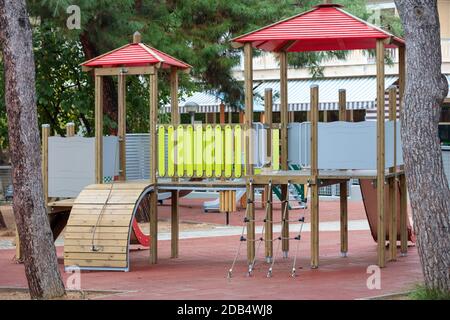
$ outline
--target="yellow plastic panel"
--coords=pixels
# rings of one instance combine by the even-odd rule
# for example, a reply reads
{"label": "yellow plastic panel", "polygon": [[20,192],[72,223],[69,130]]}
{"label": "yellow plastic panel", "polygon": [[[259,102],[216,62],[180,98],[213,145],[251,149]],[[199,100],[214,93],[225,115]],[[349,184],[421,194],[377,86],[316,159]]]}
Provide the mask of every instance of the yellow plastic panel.
{"label": "yellow plastic panel", "polygon": [[225,128],[225,147],[224,151],[225,155],[225,177],[229,178],[232,176],[233,162],[233,134],[232,129],[230,125],[226,125]]}
{"label": "yellow plastic panel", "polygon": [[275,170],[279,170],[280,168],[280,164],[279,160],[280,154],[279,155],[280,149],[280,144],[279,131],[278,129],[274,129],[273,131],[272,129],[272,169]]}
{"label": "yellow plastic panel", "polygon": [[194,136],[194,164],[195,174],[198,178],[203,176],[203,161],[204,147],[203,130],[202,125],[198,125],[195,127]]}
{"label": "yellow plastic panel", "polygon": [[214,130],[214,153],[215,151],[214,158],[214,172],[216,177],[221,177],[222,175],[222,168],[224,163],[223,150],[223,133],[221,125],[217,125]]}
{"label": "yellow plastic panel", "polygon": [[240,178],[242,175],[242,129],[240,125],[236,125],[234,129],[234,173],[235,177]]}
{"label": "yellow plastic panel", "polygon": [[177,129],[177,175],[180,177],[184,176],[184,127],[180,124]]}
{"label": "yellow plastic panel", "polygon": [[184,159],[186,174],[188,177],[192,177],[194,175],[193,142],[193,129],[192,125],[188,125],[185,130],[184,135]]}
{"label": "yellow plastic panel", "polygon": [[167,129],[168,139],[168,160],[167,173],[169,177],[173,177],[175,174],[175,144],[174,127],[170,125]]}
{"label": "yellow plastic panel", "polygon": [[165,162],[165,130],[164,126],[159,126],[158,133],[158,172],[159,176],[163,177],[166,173]]}
{"label": "yellow plastic panel", "polygon": [[206,177],[212,177],[213,172],[214,158],[214,136],[213,129],[211,125],[206,126],[205,135],[205,173]]}

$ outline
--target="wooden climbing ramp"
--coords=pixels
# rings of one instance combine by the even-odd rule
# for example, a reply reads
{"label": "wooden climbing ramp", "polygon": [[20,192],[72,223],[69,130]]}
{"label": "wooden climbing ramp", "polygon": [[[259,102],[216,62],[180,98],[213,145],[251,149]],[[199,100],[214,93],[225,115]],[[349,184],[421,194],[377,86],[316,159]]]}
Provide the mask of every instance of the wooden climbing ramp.
{"label": "wooden climbing ramp", "polygon": [[148,221],[149,213],[149,196],[154,188],[147,183],[128,182],[126,183],[104,184],[90,185],[82,191],[74,202],[65,232],[64,261],[66,268],[78,267],[83,270],[115,270],[128,271],[130,267],[129,256],[130,244],[140,244],[144,246],[149,246],[149,236],[144,234],[140,228],[138,222]]}

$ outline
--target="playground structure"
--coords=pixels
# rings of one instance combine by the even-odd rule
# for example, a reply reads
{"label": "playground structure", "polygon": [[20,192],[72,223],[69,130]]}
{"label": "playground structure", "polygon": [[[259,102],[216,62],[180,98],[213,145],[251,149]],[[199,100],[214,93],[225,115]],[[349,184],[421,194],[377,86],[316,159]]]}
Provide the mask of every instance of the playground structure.
{"label": "playground structure", "polygon": [[[385,267],[385,244],[389,241],[390,260],[396,260],[397,240],[401,241],[401,253],[406,255],[408,238],[413,241],[406,210],[407,197],[398,130],[400,126],[397,120],[397,88],[389,88],[389,121],[385,122],[385,101],[384,68],[385,48],[398,48],[400,57],[399,88],[402,97],[405,81],[405,49],[403,41],[345,12],[337,4],[323,4],[310,11],[234,39],[232,44],[244,48],[245,70],[245,124],[181,125],[178,110],[178,71],[189,71],[190,66],[142,43],[139,34],[135,34],[133,43],[83,63],[83,70],[95,72],[95,138],[90,141],[88,162],[96,158],[91,171],[95,184],[83,187],[76,199],[49,201],[49,153],[49,127],[43,126],[43,160],[44,188],[50,213],[56,217],[59,233],[66,224],[64,256],[66,267],[76,266],[91,270],[130,270],[129,245],[134,242],[150,247],[150,263],[157,263],[158,192],[169,192],[171,196],[171,258],[178,258],[179,220],[178,200],[181,192],[188,190],[220,190],[220,211],[231,212],[236,208],[236,190],[246,189],[247,204],[244,225],[247,234],[241,240],[247,244],[247,261],[250,273],[256,258],[256,243],[263,240],[266,260],[273,263],[274,253],[272,193],[279,186],[282,203],[282,233],[279,238],[284,258],[288,255],[291,240],[301,240],[290,237],[289,198],[289,186],[307,185],[310,190],[309,205],[311,212],[311,268],[319,267],[319,187],[339,184],[341,209],[341,255],[346,256],[348,251],[347,206],[347,182],[352,179],[360,179],[367,214],[374,238],[378,240],[378,266]],[[375,49],[377,58],[377,123],[346,123],[346,91],[340,90],[339,95],[339,123],[319,123],[319,87],[312,86],[308,123],[289,123],[287,104],[287,53],[302,51]],[[149,76],[150,106],[149,150],[150,154],[149,180],[126,181],[126,77],[132,75]],[[265,91],[265,114],[263,126],[265,147],[261,168],[255,170],[256,159],[253,114],[252,48],[276,52],[280,60],[280,124],[272,123],[273,93],[270,88]],[[103,137],[102,83],[105,76],[117,76],[119,89],[118,137]],[[158,73],[170,69],[171,93],[171,125],[158,124]],[[266,216],[264,221],[265,236],[257,240],[255,233],[255,189],[266,190]],[[138,220],[150,223],[150,236],[143,234],[138,225]],[[67,143],[74,144],[80,138],[74,137],[74,129],[69,125]],[[314,36],[310,34],[311,24],[316,28]],[[285,32],[285,27],[292,28],[293,32]],[[290,170],[289,166],[297,166],[298,170]],[[70,180],[78,175],[75,171]]]}

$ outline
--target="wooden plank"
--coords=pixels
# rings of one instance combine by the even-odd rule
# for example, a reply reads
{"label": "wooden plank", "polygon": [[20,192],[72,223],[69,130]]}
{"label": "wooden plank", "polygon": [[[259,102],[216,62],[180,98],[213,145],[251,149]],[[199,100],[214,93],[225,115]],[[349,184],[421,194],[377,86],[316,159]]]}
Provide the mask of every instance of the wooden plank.
{"label": "wooden plank", "polygon": [[95,183],[99,184],[103,183],[103,78],[100,76],[95,76]]}
{"label": "wooden plank", "polygon": [[88,233],[92,234],[95,230],[96,233],[115,233],[120,234],[122,233],[129,234],[129,228],[128,226],[122,227],[118,227],[100,226],[96,228],[95,226],[81,226],[71,225],[66,227],[65,232],[66,233]]}
{"label": "wooden plank", "polygon": [[407,194],[406,177],[403,173],[399,178],[400,192],[401,196],[400,203],[400,228],[401,250],[401,255],[406,257],[408,250],[408,236],[407,221],[408,217],[407,208],[407,199],[408,195]]}
{"label": "wooden plank", "polygon": [[255,221],[254,223],[255,217],[255,207],[254,203],[255,195],[255,190],[253,184],[247,184],[247,198],[249,201],[247,204],[247,214],[246,216],[249,221],[247,224],[247,261],[249,266],[253,264],[253,261],[255,257]]}
{"label": "wooden plank", "polygon": [[310,104],[311,106],[311,176],[311,251],[311,268],[318,268],[319,264],[319,197],[318,172],[319,174],[318,165],[318,132],[319,110],[319,87],[316,85],[311,86],[311,94],[310,92],[311,100]]}
{"label": "wooden plank", "polygon": [[75,239],[86,240],[90,240],[94,239],[95,242],[97,239],[106,240],[119,240],[128,239],[128,234],[124,234],[120,233],[117,234],[113,233],[98,233],[96,232],[95,234],[91,233],[65,233],[64,236],[65,239]]}
{"label": "wooden plank", "polygon": [[151,75],[155,73],[156,73],[156,69],[152,66],[145,66],[143,67],[128,67],[106,68],[96,68],[95,71],[95,75],[98,76],[118,76],[122,74],[131,75]]}
{"label": "wooden plank", "polygon": [[[128,251],[128,247],[127,245],[123,246],[107,246],[99,245],[97,241],[96,244],[96,249],[98,253],[122,254],[126,254]],[[64,247],[65,252],[70,253],[91,253],[92,251],[92,245],[91,243],[87,245],[69,245],[65,244]]]}
{"label": "wooden plank", "polygon": [[280,52],[279,56],[280,64],[280,111],[281,135],[280,139],[281,143],[281,170],[288,170],[288,163],[287,159],[288,155],[288,135],[287,131],[288,121],[288,84],[287,71],[288,67],[287,56],[287,52]]}
{"label": "wooden plank", "polygon": [[46,205],[49,201],[48,191],[49,187],[48,170],[48,164],[49,160],[48,149],[49,146],[48,143],[50,132],[50,125],[46,124],[42,125],[42,174],[43,184],[44,202]]}
{"label": "wooden plank", "polygon": [[159,99],[158,92],[158,73],[156,72],[150,76],[150,113],[149,111],[150,117],[149,121],[150,127],[149,132],[151,137],[150,142],[150,183],[156,186],[157,180],[157,133],[156,135],[158,112]]}
{"label": "wooden plank", "polygon": [[267,219],[265,225],[265,254],[266,260],[267,262],[271,262],[273,258],[273,203],[272,205],[273,199],[273,191],[272,184],[270,184],[266,187],[267,203]]}
{"label": "wooden plank", "polygon": [[150,247],[150,263],[152,264],[156,264],[158,260],[158,242],[157,244],[158,236],[158,221],[157,198],[157,194],[158,193],[154,192],[149,195],[150,199],[150,242],[151,240]]}
{"label": "wooden plank", "polygon": [[177,191],[172,191],[171,204],[171,258],[178,258],[179,248],[179,208],[178,210],[179,204],[179,192]]}
{"label": "wooden plank", "polygon": [[395,261],[397,256],[397,205],[398,201],[397,197],[398,193],[397,180],[396,174],[397,170],[397,87],[392,85],[389,89],[389,120],[394,122],[394,134],[393,138],[394,142],[394,154],[393,167],[389,169],[390,174],[391,173],[395,175],[389,179],[389,200],[390,204],[389,206],[390,210],[389,231],[389,249],[390,255],[389,257],[390,261]]}
{"label": "wooden plank", "polygon": [[378,238],[378,266],[381,268],[385,266],[385,219],[384,215],[385,207],[384,197],[385,169],[385,68],[384,64],[385,56],[385,47],[383,39],[378,39],[376,45],[377,85],[377,199],[378,221],[377,240]]}
{"label": "wooden plank", "polygon": [[126,181],[126,75],[121,73],[118,77],[118,129],[119,151],[119,181]]}
{"label": "wooden plank", "polygon": [[287,257],[289,250],[289,243],[290,245],[289,236],[289,204],[288,202],[289,198],[288,185],[285,184],[280,186],[281,190],[281,197],[283,201],[281,206],[282,222],[282,249],[285,258],[286,257]]}
{"label": "wooden plank", "polygon": [[130,190],[138,189],[143,190],[147,188],[153,186],[148,181],[144,182],[132,181],[121,182],[119,181],[111,185],[111,183],[107,184],[94,184],[86,187],[83,191],[86,190],[110,190],[112,186],[112,190]]}
{"label": "wooden plank", "polygon": [[108,261],[100,260],[90,260],[70,259],[65,259],[64,263],[66,267],[72,266],[87,267],[108,268],[126,268],[128,263],[129,262],[125,260],[123,261],[112,261],[106,260]]}
{"label": "wooden plank", "polygon": [[339,121],[347,121],[347,117],[346,102],[346,90],[344,89],[340,89],[339,92]]}
{"label": "wooden plank", "polygon": [[251,43],[246,43],[244,46],[244,64],[245,98],[245,130],[247,131],[245,134],[245,174],[248,176],[254,176],[253,153],[253,140],[252,134],[248,134],[248,130],[251,130],[253,121],[253,49]]}
{"label": "wooden plank", "polygon": [[[101,247],[115,247],[119,248],[128,247],[128,244],[129,240],[127,239],[96,239],[95,242],[96,246]],[[64,239],[64,246],[65,250],[70,247],[72,246],[77,247],[82,246],[86,246],[92,248],[92,239]]]}
{"label": "wooden plank", "polygon": [[94,253],[90,252],[86,253],[80,252],[82,253],[76,252],[70,252],[68,253],[64,253],[64,259],[73,260],[105,260],[110,261],[108,260],[118,261],[127,260],[127,254],[107,253]]}
{"label": "wooden plank", "polygon": [[347,193],[348,195],[347,181],[340,183],[340,225],[341,247],[341,256],[347,256],[348,248],[348,200]]}
{"label": "wooden plank", "polygon": [[102,215],[131,215],[131,213],[133,209],[111,209],[109,205],[103,211],[100,209],[77,208],[72,209],[71,214],[72,215],[90,215],[97,216],[101,214]]}

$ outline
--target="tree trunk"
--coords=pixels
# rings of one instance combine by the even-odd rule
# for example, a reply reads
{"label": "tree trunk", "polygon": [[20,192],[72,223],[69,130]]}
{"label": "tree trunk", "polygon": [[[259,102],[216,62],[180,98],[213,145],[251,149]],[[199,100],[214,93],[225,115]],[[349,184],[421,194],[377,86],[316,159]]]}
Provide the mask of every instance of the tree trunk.
{"label": "tree trunk", "polygon": [[35,72],[34,57],[32,49],[32,33],[27,11],[25,0],[0,0],[0,40],[2,47],[5,70],[5,91],[11,159],[13,169],[12,174],[14,191],[13,208],[19,234],[25,269],[31,296],[34,299],[61,297],[65,294],[64,287],[58,267],[56,252],[44,202],[41,167],[40,147],[35,90]]}
{"label": "tree trunk", "polygon": [[395,0],[404,27],[406,43],[407,77],[404,99],[403,112],[401,116],[402,124],[402,142],[408,188],[414,221],[414,226],[417,237],[417,244],[425,280],[425,284],[428,288],[446,292],[450,292],[450,190],[443,168],[442,153],[438,136],[438,126],[441,110],[441,105],[448,91],[448,85],[445,78],[441,73],[442,58],[441,54],[440,27],[436,1],[410,0]]}
{"label": "tree trunk", "polygon": [[[104,77],[103,86],[103,106],[105,114],[109,116],[109,117],[113,122],[117,123],[118,119],[118,95],[115,84],[112,77]],[[81,42],[86,59],[87,60],[93,59],[99,55],[98,51],[94,43],[90,39],[88,31],[84,31],[80,36],[80,42]],[[112,135],[117,135],[117,129],[110,129],[109,133]]]}

